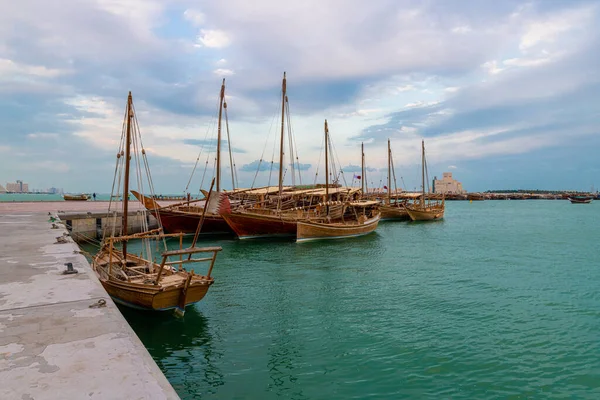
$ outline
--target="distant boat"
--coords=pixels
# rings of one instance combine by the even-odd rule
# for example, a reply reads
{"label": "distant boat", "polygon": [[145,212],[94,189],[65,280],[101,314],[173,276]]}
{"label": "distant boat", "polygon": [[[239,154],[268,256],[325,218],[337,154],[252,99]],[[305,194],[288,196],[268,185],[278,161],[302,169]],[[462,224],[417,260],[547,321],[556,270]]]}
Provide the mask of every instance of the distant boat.
{"label": "distant boat", "polygon": [[569,199],[571,203],[576,204],[588,204],[592,202],[593,198],[592,196],[571,196],[567,199]]}
{"label": "distant boat", "polygon": [[381,220],[409,220],[411,219],[405,207],[406,201],[399,200],[397,194],[397,188],[394,192],[395,195],[392,201],[392,183],[391,178],[393,172],[394,180],[394,186],[395,184],[395,171],[393,171],[393,162],[390,141],[388,138],[388,181],[386,189],[387,191],[387,198],[381,206],[380,204]]}
{"label": "distant boat", "polygon": [[63,197],[65,201],[87,201],[89,198],[90,197],[86,194],[64,194]]}
{"label": "distant boat", "polygon": [[484,201],[485,199],[485,195],[481,193],[469,193],[467,196],[467,200],[474,201]]}
{"label": "distant boat", "polygon": [[445,199],[443,196],[441,200],[435,200],[426,198],[425,187],[426,182],[425,179],[425,172],[426,168],[425,153],[424,141],[422,141],[422,195],[419,201],[412,204],[408,204],[405,206],[410,218],[414,221],[425,221],[443,219],[445,208]]}

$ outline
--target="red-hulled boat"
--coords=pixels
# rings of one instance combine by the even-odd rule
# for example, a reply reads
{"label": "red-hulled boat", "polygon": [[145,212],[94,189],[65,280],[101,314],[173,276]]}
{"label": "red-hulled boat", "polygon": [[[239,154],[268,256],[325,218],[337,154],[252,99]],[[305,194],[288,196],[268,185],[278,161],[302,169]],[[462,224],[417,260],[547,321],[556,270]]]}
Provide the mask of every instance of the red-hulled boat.
{"label": "red-hulled boat", "polygon": [[[135,191],[131,191],[133,195],[137,198],[156,219],[160,221],[166,233],[195,233],[203,212],[203,208],[189,204],[183,204],[161,207],[154,200]],[[205,213],[204,220],[200,233],[225,234],[233,234],[234,232],[220,214]]]}
{"label": "red-hulled boat", "polygon": [[254,212],[242,210],[229,213],[221,214],[224,220],[240,239],[275,237],[293,237],[296,235],[297,223],[297,219],[285,217],[275,214],[261,214]]}

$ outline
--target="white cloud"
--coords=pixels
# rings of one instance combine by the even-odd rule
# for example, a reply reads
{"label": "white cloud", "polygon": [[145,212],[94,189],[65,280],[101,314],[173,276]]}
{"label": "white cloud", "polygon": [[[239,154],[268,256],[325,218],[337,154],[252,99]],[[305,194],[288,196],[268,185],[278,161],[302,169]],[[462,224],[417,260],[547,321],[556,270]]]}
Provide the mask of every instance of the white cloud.
{"label": "white cloud", "polygon": [[229,35],[225,31],[219,30],[206,30],[202,29],[197,39],[197,44],[204,47],[213,48],[220,48],[227,47],[231,43],[231,39]]}
{"label": "white cloud", "polygon": [[397,87],[396,90],[398,92],[404,92],[411,91],[415,90],[415,89],[414,85],[410,84],[407,85],[403,86],[401,86]]}
{"label": "white cloud", "polygon": [[338,116],[343,118],[359,116],[367,116],[373,114],[378,113],[382,111],[381,109],[358,109],[358,110],[348,113],[344,113],[338,114]]}
{"label": "white cloud", "polygon": [[192,9],[188,9],[183,12],[184,19],[192,23],[192,25],[196,26],[200,26],[205,23],[206,17],[202,12],[195,10]]}
{"label": "white cloud", "polygon": [[432,101],[428,102],[420,101],[416,101],[414,102],[408,103],[403,107],[406,108],[414,108],[425,107],[435,105],[439,103],[439,101]]}
{"label": "white cloud", "polygon": [[227,60],[223,58],[219,60],[216,63],[216,65],[221,66],[227,64]]}
{"label": "white cloud", "polygon": [[58,138],[58,134],[57,133],[53,133],[37,132],[38,133],[33,133],[27,134],[27,137],[33,139],[54,139]]}
{"label": "white cloud", "polygon": [[493,60],[494,61],[489,61],[482,64],[482,68],[486,69],[489,75],[495,75],[503,71],[505,69],[498,67],[497,61]]}
{"label": "white cloud", "polygon": [[453,165],[449,165],[448,167],[447,165],[447,169],[457,169],[457,166]]}
{"label": "white cloud", "polygon": [[44,66],[36,65],[30,65],[17,63],[9,59],[0,58],[0,75],[30,75],[45,78],[51,78],[70,73],[71,72],[67,70],[48,68]]}
{"label": "white cloud", "polygon": [[458,26],[452,29],[452,32],[458,34],[464,34],[468,33],[472,31],[471,27],[467,25],[461,25],[463,26]]}
{"label": "white cloud", "polygon": [[534,67],[546,64],[550,62],[554,61],[560,57],[558,55],[551,56],[548,55],[540,57],[532,57],[514,58],[508,59],[503,61],[503,65],[511,67]]}
{"label": "white cloud", "polygon": [[540,44],[552,43],[560,36],[572,30],[581,29],[590,23],[594,14],[594,7],[581,7],[574,9],[570,9],[553,14],[542,20],[534,21],[528,24],[524,34],[521,38],[519,47],[521,51],[525,52]]}
{"label": "white cloud", "polygon": [[227,69],[222,69],[220,68],[215,70],[212,72],[218,76],[229,76],[234,75],[235,72],[233,70]]}
{"label": "white cloud", "polygon": [[460,87],[446,87],[444,90],[445,92],[450,93],[455,93],[460,90]]}

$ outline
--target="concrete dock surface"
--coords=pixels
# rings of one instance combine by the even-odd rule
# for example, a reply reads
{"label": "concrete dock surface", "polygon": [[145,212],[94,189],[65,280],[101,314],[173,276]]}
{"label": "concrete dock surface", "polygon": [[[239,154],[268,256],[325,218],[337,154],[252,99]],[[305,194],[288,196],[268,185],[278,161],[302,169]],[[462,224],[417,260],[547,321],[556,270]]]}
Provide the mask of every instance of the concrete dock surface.
{"label": "concrete dock surface", "polygon": [[[176,393],[131,328],[102,287],[84,256],[78,253],[79,247],[67,236],[64,228],[53,229],[47,212],[30,213],[24,208],[14,209],[10,212],[0,212],[0,399],[178,399]],[[79,273],[62,275],[69,261]],[[80,202],[89,210],[91,202]],[[57,241],[57,237],[66,237],[66,242]],[[41,203],[35,203],[35,208],[39,211]],[[51,210],[57,211],[55,202]]]}

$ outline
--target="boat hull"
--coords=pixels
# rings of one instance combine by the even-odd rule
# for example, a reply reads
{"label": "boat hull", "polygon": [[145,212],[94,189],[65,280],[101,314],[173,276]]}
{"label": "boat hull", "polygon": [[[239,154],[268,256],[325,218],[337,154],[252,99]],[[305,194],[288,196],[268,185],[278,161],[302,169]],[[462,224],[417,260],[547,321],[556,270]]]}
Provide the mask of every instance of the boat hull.
{"label": "boat hull", "polygon": [[[158,212],[155,210],[149,210],[152,215],[156,218],[160,217],[160,220],[166,233],[195,233],[201,218],[201,213],[191,213],[174,210],[161,210]],[[214,234],[233,234],[233,231],[225,220],[220,215],[210,214],[206,214],[204,220],[201,230],[201,234],[209,233]]]}
{"label": "boat hull", "polygon": [[402,220],[406,221],[411,219],[405,207],[404,206],[400,206],[380,205],[379,209],[381,213],[381,221],[394,220],[402,221]]}
{"label": "boat hull", "polygon": [[590,197],[586,198],[572,198],[570,197],[569,199],[572,204],[588,204],[592,202],[593,198]]}
{"label": "boat hull", "polygon": [[347,225],[343,224],[331,223],[332,224],[307,221],[298,221],[296,239],[297,242],[302,242],[314,240],[338,239],[361,236],[369,234],[375,231],[382,216],[378,215],[375,217],[371,218],[360,224]]}
{"label": "boat hull", "polygon": [[[163,289],[161,286],[152,287],[149,285],[143,285],[146,287],[139,287],[123,282],[112,280],[101,280],[102,285],[114,301],[120,304],[133,308],[148,310],[159,311],[169,310],[177,308],[181,308],[181,298],[183,295],[183,285]],[[212,281],[205,284],[197,283],[190,284],[185,293],[185,306],[198,302],[204,298],[207,293]]]}
{"label": "boat hull", "polygon": [[442,219],[444,216],[444,209],[435,207],[436,208],[424,209],[419,209],[407,207],[407,211],[412,221],[429,221]]}
{"label": "boat hull", "polygon": [[223,218],[234,232],[241,239],[276,237],[292,237],[296,235],[297,221],[293,219],[285,218],[274,215],[263,215],[244,212],[233,212],[235,213],[221,214]]}
{"label": "boat hull", "polygon": [[90,198],[86,195],[63,195],[63,199],[66,201],[86,201]]}

